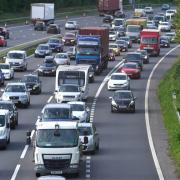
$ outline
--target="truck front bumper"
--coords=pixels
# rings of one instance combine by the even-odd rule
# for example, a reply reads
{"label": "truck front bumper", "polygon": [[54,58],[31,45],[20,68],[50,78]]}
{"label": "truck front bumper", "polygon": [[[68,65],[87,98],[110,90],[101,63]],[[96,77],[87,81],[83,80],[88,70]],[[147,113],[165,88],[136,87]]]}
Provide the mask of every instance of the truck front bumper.
{"label": "truck front bumper", "polygon": [[68,174],[75,174],[79,172],[79,164],[70,164],[70,166],[68,168],[55,170],[53,169],[48,169],[42,164],[38,164],[38,165],[36,164],[34,169],[35,169],[36,174],[43,175],[49,175],[49,174],[53,175],[57,174],[55,175]]}

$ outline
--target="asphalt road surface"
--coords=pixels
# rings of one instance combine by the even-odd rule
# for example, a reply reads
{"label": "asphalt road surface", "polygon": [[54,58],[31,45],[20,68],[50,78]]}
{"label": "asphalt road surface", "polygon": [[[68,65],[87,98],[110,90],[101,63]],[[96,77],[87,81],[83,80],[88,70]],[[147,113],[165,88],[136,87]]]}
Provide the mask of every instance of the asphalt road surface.
{"label": "asphalt road surface", "polygon": [[[168,52],[171,48],[177,46],[174,44],[169,48],[161,49],[161,57],[150,57],[150,64],[145,65],[143,70],[141,79],[131,81],[131,87],[134,93],[137,98],[136,105],[137,110],[135,114],[121,113],[111,113],[109,97],[113,92],[108,90],[107,92],[106,83],[97,99],[97,102],[93,120],[100,136],[100,151],[94,155],[89,154],[84,156],[82,161],[80,174],[78,178],[74,178],[66,177],[69,179],[74,179],[121,180],[135,180],[154,180],[158,179],[157,171],[156,171],[150,150],[146,131],[144,101],[147,80],[152,69],[159,59]],[[31,106],[27,109],[19,109],[19,125],[16,129],[11,131],[11,142],[7,149],[0,151],[0,179],[4,180],[8,180],[15,177],[18,180],[32,180],[36,179],[34,170],[33,157],[33,146],[29,147],[26,154],[22,155],[26,140],[26,130],[34,130],[37,117],[40,113],[42,108],[53,94],[55,83],[55,77],[41,77],[42,83],[42,95],[31,95]],[[172,164],[167,157],[163,158],[165,153],[161,154],[162,149],[165,147],[163,138],[166,138],[164,131],[164,129],[158,133],[159,128],[164,127],[158,120],[160,115],[160,109],[158,106],[158,101],[152,99],[155,99],[155,89],[159,80],[175,60],[175,58],[179,55],[178,50],[166,57],[157,70],[156,70],[150,90],[149,104],[150,106],[150,123],[152,126],[153,138],[155,139],[155,143],[165,179],[175,179],[174,173],[171,167],[170,170],[168,164]],[[15,27],[11,29],[11,35],[13,35],[9,41],[9,46],[12,46],[46,36],[46,33],[32,31],[32,26],[28,25],[27,26]],[[99,76],[95,76],[95,82],[90,85],[90,96],[87,103],[89,107],[91,107],[94,97],[105,76],[120,62],[124,53],[119,57],[117,57],[115,62],[109,62],[108,69]],[[18,81],[24,74],[31,73],[36,73],[37,66],[42,63],[42,59],[32,57],[29,59],[28,72],[16,72],[14,81]],[[78,20],[81,26],[94,25],[100,25],[102,22],[102,18],[98,17],[84,17]],[[137,49],[139,45],[135,45],[130,51]],[[15,171],[15,176],[11,177]],[[51,102],[55,102],[53,98]]]}

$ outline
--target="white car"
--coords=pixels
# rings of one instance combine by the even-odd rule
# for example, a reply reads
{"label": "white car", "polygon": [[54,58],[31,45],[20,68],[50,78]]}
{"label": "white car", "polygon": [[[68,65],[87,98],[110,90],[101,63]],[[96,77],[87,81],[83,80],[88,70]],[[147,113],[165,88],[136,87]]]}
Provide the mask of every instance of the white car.
{"label": "white car", "polygon": [[112,41],[116,41],[117,37],[117,33],[114,31],[110,31],[109,34],[109,40]]}
{"label": "white car", "polygon": [[153,8],[151,7],[145,7],[144,10],[146,14],[153,14]]}
{"label": "white car", "polygon": [[123,27],[125,26],[125,19],[119,18],[115,18],[112,22],[112,28]]}
{"label": "white car", "polygon": [[68,53],[57,53],[55,56],[54,61],[55,61],[57,65],[70,65],[70,59],[68,55]]}
{"label": "white car", "polygon": [[80,123],[84,122],[88,122],[89,120],[90,115],[89,117],[89,111],[90,111],[88,107],[86,106],[85,102],[78,101],[74,101],[72,102],[68,102],[69,105],[70,103],[72,110],[72,115],[73,117],[77,117],[78,118]]}
{"label": "white car", "polygon": [[79,29],[79,26],[76,21],[67,21],[65,24],[65,29],[71,30],[75,30]]}
{"label": "white car", "polygon": [[168,17],[169,16],[173,16],[177,13],[176,9],[168,9],[170,10],[166,10],[165,16]]}
{"label": "white car", "polygon": [[162,21],[164,22],[160,22],[158,26],[158,29],[161,31],[171,31],[171,23],[170,22]]}
{"label": "white car", "polygon": [[81,89],[78,85],[72,84],[64,84],[60,86],[58,91],[55,91],[55,98],[58,104],[59,103],[65,102],[76,101],[82,101],[82,97],[83,95]]}
{"label": "white car", "polygon": [[11,67],[9,63],[0,63],[0,68],[3,74],[4,74],[4,78],[7,79],[13,79],[14,77],[14,69],[12,68]]}
{"label": "white car", "polygon": [[130,89],[130,79],[127,74],[123,73],[113,73],[110,77],[110,78],[107,84],[107,89],[110,90],[119,90],[123,89],[128,90]]}

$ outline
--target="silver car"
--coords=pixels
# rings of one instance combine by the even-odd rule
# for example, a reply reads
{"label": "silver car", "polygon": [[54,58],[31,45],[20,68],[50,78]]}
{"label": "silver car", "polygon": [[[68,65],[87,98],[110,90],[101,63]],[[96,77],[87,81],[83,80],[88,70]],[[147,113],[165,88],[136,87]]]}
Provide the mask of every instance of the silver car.
{"label": "silver car", "polygon": [[[78,124],[79,136],[80,137],[82,144],[86,147],[83,150],[83,152],[90,152],[94,154],[95,152],[99,150],[99,134],[97,133],[95,125],[92,123],[80,123]],[[84,144],[84,137],[87,137],[88,139],[88,143],[86,144]]]}
{"label": "silver car", "polygon": [[23,105],[21,106],[28,107],[30,104],[30,94],[26,87],[26,84],[21,82],[18,82],[14,83],[8,83],[6,86],[5,90],[1,90],[4,91],[1,98],[6,101],[9,100],[11,100],[14,104],[19,105]]}
{"label": "silver car", "polygon": [[43,57],[52,55],[52,51],[50,47],[50,45],[46,44],[39,44],[35,51],[34,55],[36,56],[34,57]]}

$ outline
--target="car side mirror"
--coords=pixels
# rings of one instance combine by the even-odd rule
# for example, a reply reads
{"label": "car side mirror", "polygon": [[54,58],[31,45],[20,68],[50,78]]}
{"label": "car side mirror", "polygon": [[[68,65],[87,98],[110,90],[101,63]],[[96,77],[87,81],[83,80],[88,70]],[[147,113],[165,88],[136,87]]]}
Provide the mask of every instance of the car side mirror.
{"label": "car side mirror", "polygon": [[6,91],[4,89],[0,89],[1,93],[2,92]]}
{"label": "car side mirror", "polygon": [[138,99],[136,98],[138,97],[134,97],[134,100]]}
{"label": "car side mirror", "polygon": [[112,100],[112,97],[109,97],[110,100]]}

